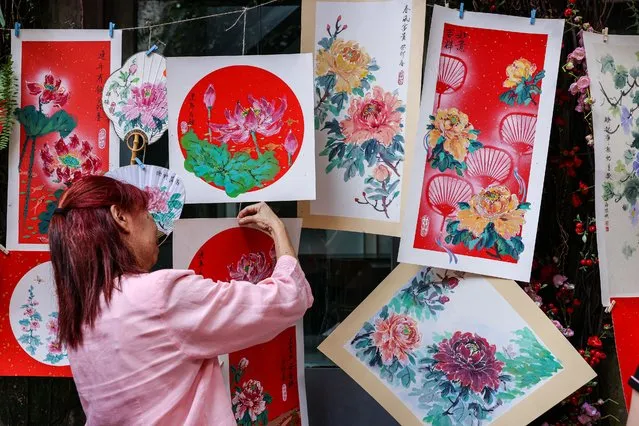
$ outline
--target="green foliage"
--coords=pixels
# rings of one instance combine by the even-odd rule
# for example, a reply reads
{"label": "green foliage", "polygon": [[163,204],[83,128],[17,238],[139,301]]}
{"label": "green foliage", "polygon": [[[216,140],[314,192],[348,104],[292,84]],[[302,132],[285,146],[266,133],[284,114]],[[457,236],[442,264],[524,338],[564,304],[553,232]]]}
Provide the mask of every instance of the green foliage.
{"label": "green foliage", "polygon": [[49,200],[47,202],[45,210],[41,212],[38,216],[38,232],[43,235],[48,235],[49,226],[51,219],[61,197],[65,189],[57,189],[53,194],[55,198],[53,201]]}
{"label": "green foliage", "polygon": [[6,63],[0,66],[0,103],[5,113],[0,116],[0,126],[2,130],[0,133],[0,150],[4,149],[8,146],[14,122],[12,113],[15,109],[17,105],[17,89],[18,91],[17,81],[13,71],[13,64],[11,58],[9,57]]}
{"label": "green foliage", "polygon": [[601,59],[601,72],[604,73],[614,73],[615,69],[614,58],[609,54],[605,54]]}
{"label": "green foliage", "polygon": [[[517,260],[524,249],[524,245],[520,236],[514,236],[507,240],[497,233],[492,222],[488,223],[481,234],[476,238],[471,231],[464,229],[459,229],[460,221],[456,220],[448,223],[446,227],[447,235],[444,240],[450,244],[456,245],[460,243],[472,250],[494,249],[499,256],[507,255]],[[528,203],[522,203],[519,208],[524,209],[529,209]]]}
{"label": "green foliage", "polygon": [[242,152],[231,154],[228,150],[227,143],[219,146],[211,144],[206,141],[200,140],[194,132],[191,130],[181,138],[181,144],[187,152],[187,157],[184,164],[186,170],[203,179],[204,181],[225,189],[228,196],[235,197],[252,189],[263,187],[264,183],[274,178],[280,170],[280,166],[272,151],[266,151],[256,159],[251,157],[248,153]]}
{"label": "green foliage", "polygon": [[64,110],[59,110],[50,117],[48,117],[33,105],[29,105],[21,109],[16,109],[16,118],[22,125],[28,138],[34,138],[46,135],[53,132],[58,132],[61,138],[67,137],[75,128],[77,124],[76,120]]}
{"label": "green foliage", "polygon": [[533,102],[532,95],[541,95],[541,89],[538,84],[545,76],[545,70],[542,70],[532,77],[528,79],[523,79],[516,87],[505,92],[500,95],[499,100],[511,106],[518,105],[528,105]]}
{"label": "green foliage", "polygon": [[511,358],[505,356],[501,353],[497,353],[496,358],[504,363],[503,372],[514,377],[513,383],[517,389],[527,389],[558,372],[562,367],[552,353],[541,344],[529,328],[524,328],[514,332],[516,336],[510,341],[519,348],[519,354]]}

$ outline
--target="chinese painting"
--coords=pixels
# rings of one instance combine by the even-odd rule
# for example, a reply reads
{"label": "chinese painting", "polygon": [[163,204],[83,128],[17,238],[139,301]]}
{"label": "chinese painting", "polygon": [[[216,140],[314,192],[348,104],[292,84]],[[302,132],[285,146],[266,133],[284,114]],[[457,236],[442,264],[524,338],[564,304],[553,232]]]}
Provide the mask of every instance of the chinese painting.
{"label": "chinese painting", "polygon": [[48,252],[24,251],[12,251],[10,255],[0,255],[0,321],[0,338],[4,344],[0,348],[0,356],[4,360],[0,365],[0,375],[9,376],[54,376],[71,377],[71,372],[66,347],[57,342],[58,326],[58,312],[52,268]]}
{"label": "chinese painting", "polygon": [[11,250],[48,250],[48,227],[51,216],[64,189],[81,176],[92,174],[101,174],[119,165],[119,142],[102,107],[102,90],[110,74],[121,65],[121,32],[115,32],[111,39],[106,31],[94,30],[22,30],[19,38],[12,34],[12,55],[18,82],[18,107],[15,114],[18,125],[13,132],[9,149],[8,224],[7,248]]}
{"label": "chinese painting", "polygon": [[180,77],[168,80],[170,159],[170,168],[183,177],[187,192],[186,203],[264,201],[285,201],[315,198],[314,149],[314,135],[312,129],[312,103],[311,56],[299,55],[285,55],[222,57],[167,58],[167,74]]}
{"label": "chinese painting", "polygon": [[[320,349],[358,382],[403,425],[421,424],[450,425],[524,424],[528,423],[595,376],[593,371],[514,281],[492,280],[446,270],[402,264],[321,344]],[[499,311],[498,317],[489,313]]]}
{"label": "chinese painting", "polygon": [[[232,404],[233,412],[238,425],[247,426],[260,424],[279,425],[308,425],[305,394],[302,320],[290,327],[268,342],[228,354],[225,358],[223,367]],[[190,269],[207,278],[223,281],[240,280],[256,283],[272,275],[276,260],[273,240],[265,233],[254,228],[238,227],[236,219],[191,219],[177,221],[174,232],[175,245],[180,248],[173,253],[174,267]],[[295,248],[299,245],[301,221],[296,219],[283,219]]]}
{"label": "chinese painting", "polygon": [[638,36],[609,36],[607,42],[603,42],[603,36],[590,33],[583,33],[589,79],[591,83],[591,96],[596,101],[591,105],[594,131],[595,179],[595,201],[598,249],[602,302],[604,306],[610,305],[610,297],[639,297],[639,285],[635,284],[638,271],[639,225],[639,91],[639,41]]}
{"label": "chinese painting", "polygon": [[455,10],[435,6],[431,28],[414,162],[411,172],[411,192],[416,195],[408,200],[403,221],[399,259],[403,262],[441,267],[527,281],[530,275],[543,183],[563,27],[563,20],[537,20],[533,26],[528,18],[517,18],[477,13],[465,13],[462,21]]}
{"label": "chinese painting", "polygon": [[399,236],[405,164],[410,159],[412,142],[407,138],[416,127],[426,5],[422,1],[405,0],[349,2],[345,1],[333,2],[318,0],[303,3],[302,51],[314,53],[314,126],[316,138],[315,154],[317,165],[317,197],[315,201],[298,203],[304,227],[356,231]]}
{"label": "chinese painting", "polygon": [[620,370],[626,408],[629,410],[632,399],[632,389],[628,384],[629,377],[634,375],[637,367],[637,361],[636,356],[639,352],[639,341],[637,340],[636,321],[639,316],[639,298],[635,297],[614,298],[615,306],[611,311],[613,326],[615,346]]}

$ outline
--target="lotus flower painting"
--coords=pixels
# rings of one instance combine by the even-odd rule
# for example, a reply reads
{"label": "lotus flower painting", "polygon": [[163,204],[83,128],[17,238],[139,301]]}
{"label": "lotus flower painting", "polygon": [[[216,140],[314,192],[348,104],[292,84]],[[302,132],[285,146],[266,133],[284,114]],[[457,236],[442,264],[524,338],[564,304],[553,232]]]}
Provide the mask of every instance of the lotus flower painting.
{"label": "lotus flower painting", "polygon": [[[229,379],[228,383],[234,417],[238,426],[275,425],[308,426],[305,395],[302,321],[286,329],[270,341],[225,355],[223,368]],[[190,269],[207,278],[234,283],[240,281],[257,284],[271,277],[277,261],[273,240],[266,233],[252,228],[238,227],[235,219],[193,219],[177,221],[173,233],[175,244],[183,248],[174,252],[174,267]],[[297,247],[301,228],[301,221],[284,219],[285,224],[291,236],[292,243]]]}
{"label": "lotus flower painting", "polygon": [[58,308],[52,269],[49,252],[41,251],[12,251],[9,256],[0,256],[0,320],[3,325],[0,329],[0,339],[3,343],[0,349],[0,356],[4,361],[0,365],[0,376],[34,376],[71,377],[71,371],[66,347],[58,342]]}
{"label": "lotus flower painting", "polygon": [[465,14],[463,24],[453,10],[435,6],[429,41],[427,62],[425,75],[417,136],[417,146],[410,179],[413,196],[406,203],[407,213],[403,221],[399,260],[403,262],[441,267],[527,281],[530,276],[540,206],[561,43],[563,20],[544,20],[540,26],[524,25],[526,19],[521,17],[521,30],[513,31],[510,18],[478,13]]}
{"label": "lotus flower painting", "polygon": [[[399,235],[400,209],[403,191],[404,161],[410,157],[408,134],[416,124],[416,114],[408,115],[407,106],[417,109],[419,86],[419,72],[413,72],[421,66],[423,37],[412,36],[423,31],[425,6],[414,0],[400,0],[392,2],[336,2],[314,1],[304,2],[303,15],[314,17],[314,26],[304,26],[303,44],[311,40],[315,42],[303,45],[303,51],[315,52],[314,80],[316,97],[314,101],[318,190],[317,200],[302,205],[301,212],[307,226],[320,228],[370,232],[391,235]],[[385,28],[385,32],[379,32],[378,28]],[[303,18],[304,23],[313,21]]]}
{"label": "lotus flower painting", "polygon": [[533,302],[515,282],[501,280],[495,284],[487,279],[458,272],[402,264],[321,344],[320,349],[372,394],[402,425],[452,425],[526,424],[594,377],[594,373],[550,320],[537,310]]}
{"label": "lotus flower painting", "polygon": [[48,250],[48,227],[51,216],[63,191],[82,176],[104,173],[119,163],[119,148],[115,134],[111,135],[109,120],[102,107],[101,94],[107,79],[121,61],[121,33],[116,31],[111,39],[107,33],[99,35],[93,31],[65,30],[24,30],[12,42],[12,54],[19,87],[18,106],[14,113],[20,130],[13,133],[9,151],[8,227],[7,248],[11,250]]}
{"label": "lotus flower painting", "polygon": [[171,167],[183,176],[187,191],[187,203],[204,202],[266,201],[315,199],[313,150],[314,146],[314,135],[312,131],[312,86],[301,77],[311,70],[311,55],[288,55],[280,56],[232,58],[228,57],[200,58],[167,58],[168,73],[187,77],[168,81],[170,153]]}

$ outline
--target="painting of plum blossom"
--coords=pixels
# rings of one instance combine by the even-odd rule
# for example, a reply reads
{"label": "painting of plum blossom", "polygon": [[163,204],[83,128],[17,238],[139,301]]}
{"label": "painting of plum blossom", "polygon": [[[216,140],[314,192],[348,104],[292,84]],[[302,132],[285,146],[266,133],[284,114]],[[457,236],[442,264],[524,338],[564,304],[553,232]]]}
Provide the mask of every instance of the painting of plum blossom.
{"label": "painting of plum blossom", "polygon": [[[421,1],[401,0],[374,2],[328,2],[319,0],[303,3],[303,51],[314,53],[314,71],[315,97],[314,101],[318,195],[316,201],[300,204],[300,211],[305,219],[304,226],[399,235],[400,212],[405,164],[410,152],[407,136],[416,123],[425,7]],[[375,31],[382,26],[386,31]]]}
{"label": "painting of plum blossom", "polygon": [[0,276],[0,337],[5,344],[0,349],[0,355],[5,361],[0,368],[0,375],[39,376],[71,376],[66,348],[58,342],[58,311],[52,269],[48,252],[24,251],[13,251],[10,256],[0,257],[0,268],[3,272]]}
{"label": "painting of plum blossom", "polygon": [[271,55],[267,56],[167,58],[167,73],[179,75],[180,79],[168,79],[170,158],[170,168],[183,176],[187,192],[186,203],[303,200],[315,199],[314,133],[312,127],[312,108],[311,55]]}
{"label": "painting of plum blossom", "polygon": [[18,37],[12,36],[12,55],[18,82],[18,107],[15,112],[19,131],[13,132],[9,150],[8,232],[7,245],[8,249],[33,250],[48,250],[48,228],[50,219],[63,191],[78,178],[90,174],[101,174],[119,165],[119,147],[116,134],[111,132],[109,120],[102,109],[101,92],[108,77],[121,63],[121,33],[117,31],[112,39],[105,32],[94,30],[23,30]]}
{"label": "painting of plum blossom", "polygon": [[[542,405],[547,409],[589,380],[594,374],[549,320],[543,316],[514,281],[500,281],[497,286],[478,276],[466,276],[462,273],[426,267],[400,265],[381,286],[385,286],[362,303],[363,308],[344,321],[319,348],[357,380],[365,380],[369,387],[364,386],[402,424],[462,425],[513,424],[526,424],[543,412],[540,406],[524,414],[511,414],[532,395],[542,395],[537,390],[550,384],[552,379],[567,376],[566,351],[579,369],[584,381],[567,384],[571,389],[561,387]],[[532,318],[524,318],[520,312],[523,305],[532,310]],[[541,323],[544,331],[544,340],[537,332]],[[518,308],[513,307],[513,292]],[[388,400],[388,394],[399,401]],[[557,350],[557,341],[562,350]]]}
{"label": "painting of plum blossom", "polygon": [[416,195],[408,200],[402,228],[402,237],[399,255],[400,261],[528,281],[530,274],[540,205],[564,20],[538,20],[532,26],[527,19],[477,13],[465,13],[463,23],[453,9],[434,7],[416,142],[415,160],[411,172],[411,192]]}
{"label": "painting of plum blossom", "polygon": [[636,277],[639,270],[637,264],[639,244],[639,143],[639,71],[639,36],[614,36],[604,43],[602,36],[591,33],[583,33],[588,73],[591,84],[590,93],[595,102],[591,105],[594,131],[595,177],[595,199],[598,253],[603,305],[608,307],[611,297],[639,297],[639,288],[636,284]]}
{"label": "painting of plum blossom", "polygon": [[[268,342],[244,349],[225,355],[223,370],[232,402],[232,408],[237,425],[247,426],[260,425],[308,426],[304,378],[303,328],[301,320]],[[180,249],[174,251],[174,267],[194,270],[198,274],[211,279],[223,281],[245,281],[255,284],[271,276],[277,261],[274,243],[268,234],[254,228],[238,227],[236,219],[188,219],[176,221],[174,233],[174,245]],[[283,219],[294,246],[298,247],[302,221],[296,219]]]}

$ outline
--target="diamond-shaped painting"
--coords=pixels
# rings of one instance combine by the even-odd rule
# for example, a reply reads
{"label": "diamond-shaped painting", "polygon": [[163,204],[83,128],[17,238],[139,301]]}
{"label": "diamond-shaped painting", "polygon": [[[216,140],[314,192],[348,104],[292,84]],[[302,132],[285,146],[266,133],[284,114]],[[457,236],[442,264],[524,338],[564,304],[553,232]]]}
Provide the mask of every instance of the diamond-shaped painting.
{"label": "diamond-shaped painting", "polygon": [[[403,425],[418,424],[449,425],[526,424],[594,377],[594,373],[551,322],[513,281],[495,280],[457,272],[401,264],[334,332],[319,348],[323,352],[357,381]],[[554,392],[542,392],[550,385]]]}

